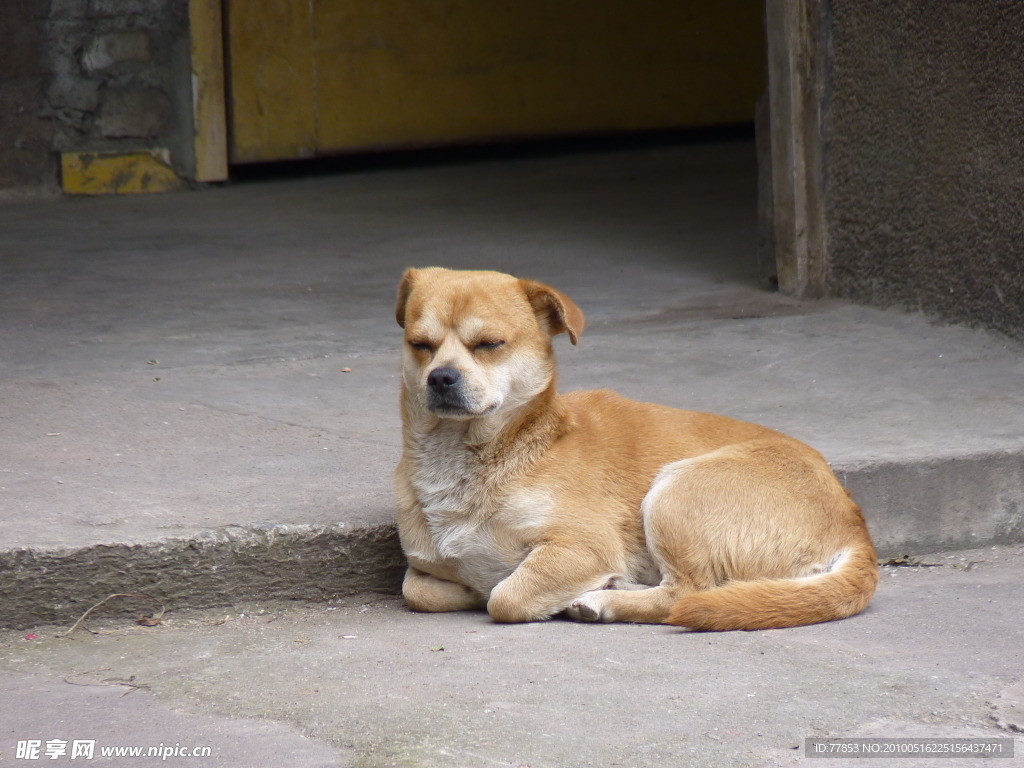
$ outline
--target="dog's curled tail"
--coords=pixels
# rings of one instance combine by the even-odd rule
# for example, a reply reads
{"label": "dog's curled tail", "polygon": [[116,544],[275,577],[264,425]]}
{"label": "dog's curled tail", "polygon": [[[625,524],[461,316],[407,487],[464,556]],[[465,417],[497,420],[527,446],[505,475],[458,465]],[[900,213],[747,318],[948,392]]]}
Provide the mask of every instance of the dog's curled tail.
{"label": "dog's curled tail", "polygon": [[666,623],[698,630],[722,631],[727,630],[756,630],[798,626],[840,619],[859,613],[867,606],[877,586],[878,569],[876,556],[872,545],[857,545],[841,554],[829,571],[811,576],[788,579],[768,579],[730,582],[719,587],[687,594],[676,603],[670,613]]}

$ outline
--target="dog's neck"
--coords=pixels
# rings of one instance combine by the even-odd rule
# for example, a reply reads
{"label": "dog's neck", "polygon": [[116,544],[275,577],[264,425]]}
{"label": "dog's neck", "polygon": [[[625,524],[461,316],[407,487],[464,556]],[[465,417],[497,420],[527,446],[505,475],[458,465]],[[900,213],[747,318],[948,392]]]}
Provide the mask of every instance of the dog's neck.
{"label": "dog's neck", "polygon": [[530,457],[542,451],[570,428],[570,417],[553,380],[545,390],[524,404],[510,411],[501,411],[465,420],[442,419],[429,411],[409,392],[403,392],[403,407],[406,417],[403,421],[403,436],[407,451],[417,454],[424,443],[445,436],[450,447],[459,448],[476,456],[478,461],[491,464],[500,455],[505,462],[510,457],[529,464]]}

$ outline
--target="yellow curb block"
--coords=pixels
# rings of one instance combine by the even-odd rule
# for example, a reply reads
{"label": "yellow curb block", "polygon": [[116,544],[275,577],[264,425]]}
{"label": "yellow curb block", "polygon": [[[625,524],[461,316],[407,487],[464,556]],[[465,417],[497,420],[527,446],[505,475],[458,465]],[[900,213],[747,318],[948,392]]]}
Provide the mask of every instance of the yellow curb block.
{"label": "yellow curb block", "polygon": [[62,187],[65,194],[80,195],[129,194],[166,192],[186,187],[186,182],[177,175],[170,165],[170,152],[166,148],[127,152],[90,152],[66,153],[62,155]]}

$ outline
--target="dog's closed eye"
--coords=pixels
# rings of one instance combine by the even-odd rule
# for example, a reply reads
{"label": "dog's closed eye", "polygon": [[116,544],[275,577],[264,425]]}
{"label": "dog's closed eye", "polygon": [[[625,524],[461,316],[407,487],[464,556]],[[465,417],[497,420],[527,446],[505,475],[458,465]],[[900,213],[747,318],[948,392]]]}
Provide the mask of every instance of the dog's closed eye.
{"label": "dog's closed eye", "polygon": [[473,346],[474,351],[481,350],[486,350],[497,349],[505,344],[505,340],[489,340],[485,341],[480,341]]}

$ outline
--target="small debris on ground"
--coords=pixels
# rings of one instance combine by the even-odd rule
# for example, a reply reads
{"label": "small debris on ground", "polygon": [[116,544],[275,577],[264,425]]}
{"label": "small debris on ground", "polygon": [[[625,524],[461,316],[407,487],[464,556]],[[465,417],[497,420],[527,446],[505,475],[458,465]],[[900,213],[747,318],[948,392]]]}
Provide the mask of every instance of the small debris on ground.
{"label": "small debris on ground", "polygon": [[917,557],[904,554],[881,562],[881,566],[904,567],[925,568],[938,567],[942,567],[941,563],[926,562]]}

